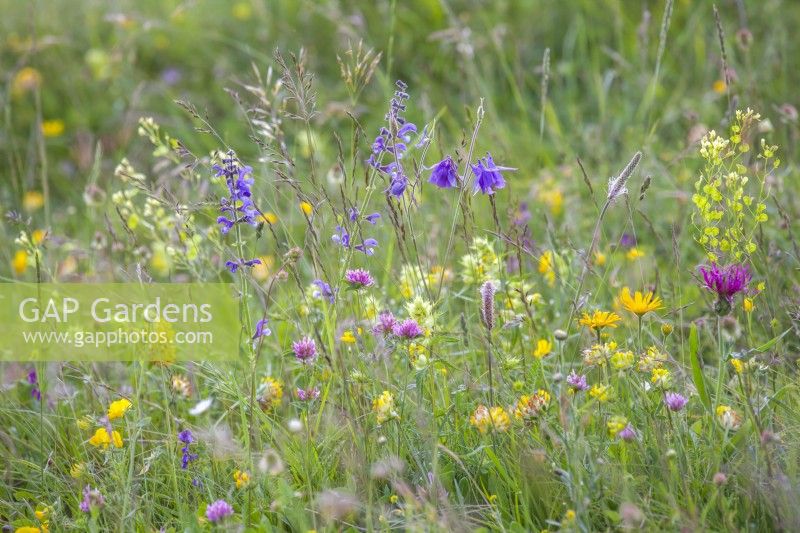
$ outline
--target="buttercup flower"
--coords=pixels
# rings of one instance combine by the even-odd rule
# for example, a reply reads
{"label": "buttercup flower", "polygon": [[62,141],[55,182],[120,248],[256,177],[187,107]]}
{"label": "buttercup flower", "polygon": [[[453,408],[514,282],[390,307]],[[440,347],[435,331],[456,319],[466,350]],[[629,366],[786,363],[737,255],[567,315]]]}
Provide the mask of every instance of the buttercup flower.
{"label": "buttercup flower", "polygon": [[455,163],[449,155],[434,166],[430,177],[429,182],[441,188],[453,188],[458,186],[458,179],[457,168]]}
{"label": "buttercup flower", "polygon": [[550,354],[553,346],[551,342],[546,339],[540,339],[537,341],[537,345],[533,353],[534,357],[538,359],[541,359]]}
{"label": "buttercup flower", "polygon": [[210,522],[215,523],[219,522],[232,515],[234,511],[232,507],[224,500],[220,499],[208,505],[206,509],[206,517]]}
{"label": "buttercup flower", "polygon": [[101,447],[106,450],[112,443],[115,448],[120,448],[124,445],[120,433],[117,431],[112,431],[110,435],[106,427],[102,427],[97,429],[93,436],[89,440],[89,444],[95,447]]}
{"label": "buttercup flower", "polygon": [[662,300],[651,292],[643,293],[637,290],[632,297],[629,287],[624,287],[620,295],[620,302],[624,308],[640,317],[649,312],[657,310],[663,307]]}

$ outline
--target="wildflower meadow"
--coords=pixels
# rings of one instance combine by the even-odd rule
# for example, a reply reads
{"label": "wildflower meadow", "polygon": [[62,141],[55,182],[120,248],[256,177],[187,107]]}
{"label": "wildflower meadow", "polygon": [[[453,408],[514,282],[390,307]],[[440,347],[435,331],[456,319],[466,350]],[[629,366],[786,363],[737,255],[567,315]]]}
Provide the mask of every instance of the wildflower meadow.
{"label": "wildflower meadow", "polygon": [[787,0],[515,1],[386,0],[0,1],[0,211],[0,526],[3,532],[149,531],[800,531],[800,294],[798,110],[800,3]]}

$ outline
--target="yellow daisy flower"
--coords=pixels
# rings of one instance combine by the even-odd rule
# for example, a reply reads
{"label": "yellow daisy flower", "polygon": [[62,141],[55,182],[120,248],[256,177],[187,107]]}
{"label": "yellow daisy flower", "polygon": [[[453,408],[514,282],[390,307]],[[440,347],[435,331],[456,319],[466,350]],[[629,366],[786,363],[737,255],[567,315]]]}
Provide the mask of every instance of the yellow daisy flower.
{"label": "yellow daisy flower", "polygon": [[649,312],[657,310],[664,306],[660,297],[656,296],[651,292],[644,293],[637,291],[632,296],[629,287],[624,287],[620,295],[620,302],[624,308],[640,317]]}

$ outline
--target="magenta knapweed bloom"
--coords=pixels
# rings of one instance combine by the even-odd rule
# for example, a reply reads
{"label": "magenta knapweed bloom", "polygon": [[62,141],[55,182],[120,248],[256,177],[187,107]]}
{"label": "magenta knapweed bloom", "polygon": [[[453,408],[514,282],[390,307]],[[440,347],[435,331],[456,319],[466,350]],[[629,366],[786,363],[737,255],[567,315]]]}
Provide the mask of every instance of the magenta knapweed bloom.
{"label": "magenta knapweed bloom", "polygon": [[293,343],[293,351],[296,358],[303,363],[311,363],[316,356],[317,350],[314,339],[307,337],[305,337],[300,340]]}
{"label": "magenta knapweed bloom", "polygon": [[352,287],[357,289],[367,287],[374,285],[374,279],[368,271],[363,269],[355,269],[353,270],[348,270],[345,274],[345,281]]}
{"label": "magenta knapweed bloom", "polygon": [[379,314],[378,318],[378,322],[374,325],[372,329],[373,333],[385,335],[392,334],[397,323],[395,316],[390,312],[386,311]]}
{"label": "magenta knapweed bloom", "polygon": [[491,155],[488,151],[486,157],[478,160],[477,165],[471,165],[475,178],[474,191],[489,195],[494,194],[495,189],[501,189],[505,187],[505,181],[501,173],[503,171],[512,171],[517,169],[506,167],[496,166]]}
{"label": "magenta knapweed bloom", "polygon": [[441,188],[452,188],[457,187],[458,181],[457,166],[449,155],[434,166],[428,182]]}
{"label": "magenta knapweed bloom", "polygon": [[624,441],[628,442],[634,440],[636,437],[636,433],[632,426],[629,424],[617,434],[618,438]]}
{"label": "magenta knapweed bloom", "polygon": [[672,411],[679,411],[683,409],[688,402],[688,399],[678,393],[671,392],[667,392],[664,398],[664,402],[668,409]]}
{"label": "magenta knapweed bloom", "polygon": [[733,264],[720,268],[715,262],[710,266],[700,266],[699,270],[703,277],[705,288],[716,293],[719,299],[731,303],[735,295],[740,292],[745,291],[751,278],[751,275],[746,265]]}
{"label": "magenta knapweed bloom", "polygon": [[413,339],[423,335],[424,333],[422,329],[414,319],[409,318],[400,323],[394,325],[393,330],[394,335],[404,339]]}
{"label": "magenta knapweed bloom", "polygon": [[577,375],[574,370],[567,376],[566,381],[571,388],[575,391],[584,391],[588,389],[587,379],[585,375]]}
{"label": "magenta knapweed bloom", "polygon": [[234,510],[225,500],[220,499],[208,505],[206,509],[206,517],[210,522],[215,523],[220,521],[233,514]]}

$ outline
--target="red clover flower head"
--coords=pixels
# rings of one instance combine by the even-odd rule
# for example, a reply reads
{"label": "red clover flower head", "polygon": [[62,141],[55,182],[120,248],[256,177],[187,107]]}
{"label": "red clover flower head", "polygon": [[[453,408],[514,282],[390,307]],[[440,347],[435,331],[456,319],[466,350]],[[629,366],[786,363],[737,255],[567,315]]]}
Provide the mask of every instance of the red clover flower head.
{"label": "red clover flower head", "polygon": [[668,409],[676,412],[682,410],[688,402],[688,399],[678,393],[672,392],[667,392],[664,398],[664,402]]}
{"label": "red clover flower head", "polygon": [[215,523],[219,522],[233,514],[234,510],[225,500],[221,499],[207,505],[206,511],[206,517],[210,522]]}
{"label": "red clover flower head", "polygon": [[406,340],[410,340],[422,336],[424,333],[422,329],[414,319],[408,318],[402,322],[394,325],[393,330],[394,335]]}
{"label": "red clover flower head", "polygon": [[305,337],[300,340],[293,343],[293,351],[296,358],[301,362],[307,364],[312,363],[317,354],[317,348],[314,339],[309,337]]}
{"label": "red clover flower head", "polygon": [[358,289],[368,287],[374,285],[374,279],[368,271],[363,269],[355,269],[353,270],[348,270],[345,274],[345,281],[353,288]]}

